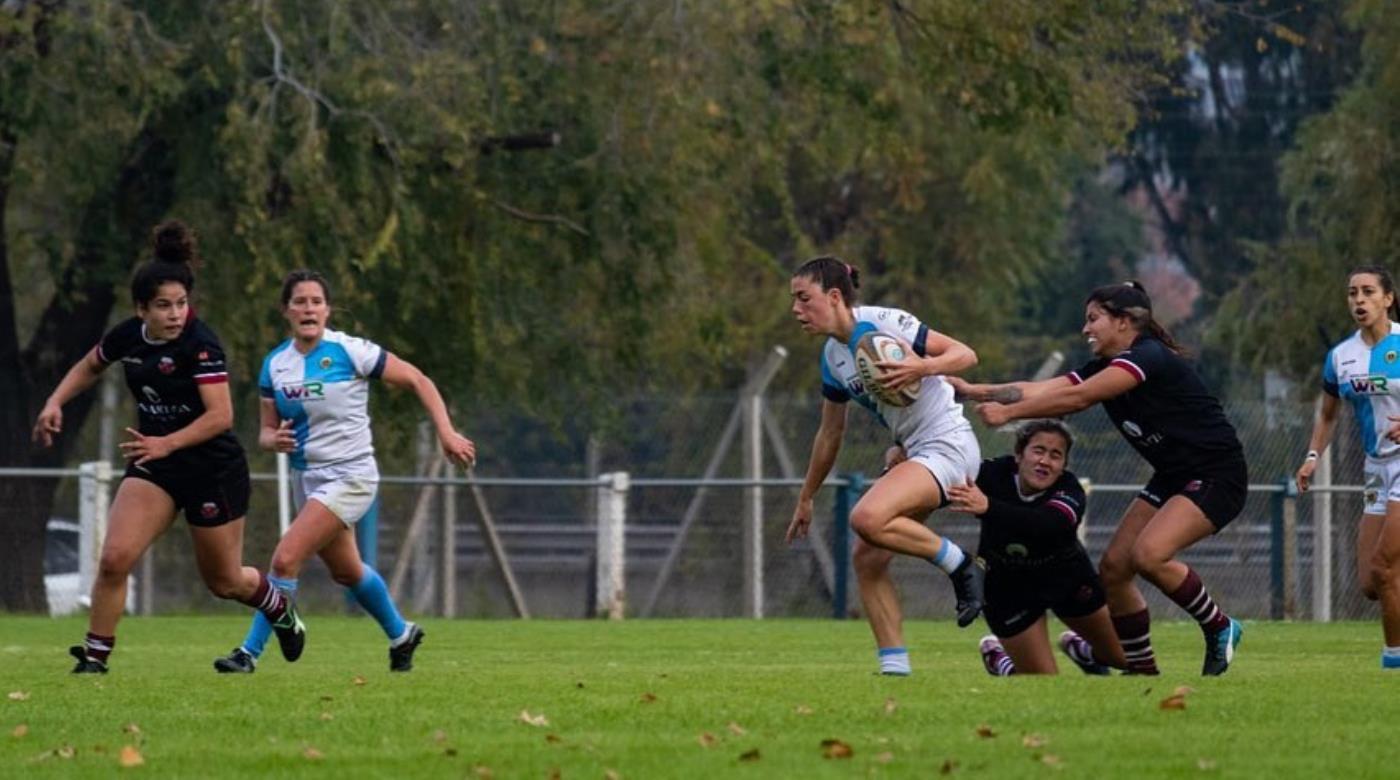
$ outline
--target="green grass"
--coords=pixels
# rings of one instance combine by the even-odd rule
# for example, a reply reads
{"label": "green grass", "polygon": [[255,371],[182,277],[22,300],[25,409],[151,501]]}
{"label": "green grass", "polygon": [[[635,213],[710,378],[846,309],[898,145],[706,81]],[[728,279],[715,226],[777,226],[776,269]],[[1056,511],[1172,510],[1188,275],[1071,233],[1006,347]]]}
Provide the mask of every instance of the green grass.
{"label": "green grass", "polygon": [[[140,776],[384,776],[477,777],[476,767],[488,767],[495,778],[604,777],[609,770],[624,778],[687,777],[932,776],[948,765],[954,777],[1144,776],[1229,777],[1394,777],[1399,769],[1395,730],[1400,720],[1400,675],[1378,669],[1378,625],[1248,623],[1238,662],[1223,679],[1200,679],[1200,634],[1192,624],[1159,623],[1153,634],[1167,673],[1159,678],[1087,678],[1076,672],[1053,678],[992,679],[983,672],[974,646],[980,634],[929,621],[907,628],[916,674],[906,679],[879,678],[866,626],[858,622],[780,621],[485,622],[425,621],[428,636],[411,674],[389,675],[383,639],[368,620],[312,616],[308,654],[293,667],[271,653],[253,676],[215,676],[209,663],[241,638],[245,621],[226,617],[129,618],[123,622],[111,675],[71,676],[65,650],[85,629],[80,619],[0,618],[0,777]],[[820,742],[839,738],[854,750],[850,759],[824,759]],[[1158,704],[1180,685],[1191,686],[1184,711],[1162,710]],[[124,745],[137,746],[145,765],[122,771],[117,758]],[[549,718],[547,727],[519,722],[522,710]],[[1041,747],[1026,747],[1027,734],[1045,739]],[[995,736],[978,736],[983,723]]]}

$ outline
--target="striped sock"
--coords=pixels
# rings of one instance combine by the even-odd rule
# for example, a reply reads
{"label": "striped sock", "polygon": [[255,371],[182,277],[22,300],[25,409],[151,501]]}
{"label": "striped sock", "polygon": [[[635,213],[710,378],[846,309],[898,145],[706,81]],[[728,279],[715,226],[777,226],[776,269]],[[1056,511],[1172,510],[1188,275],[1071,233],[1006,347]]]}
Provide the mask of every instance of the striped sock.
{"label": "striped sock", "polygon": [[[278,580],[260,572],[260,579],[257,588],[250,598],[242,603],[252,607],[267,617],[268,620],[275,623],[283,617],[287,611],[288,601],[282,590],[283,584],[287,580]],[[292,588],[295,588],[295,580],[291,580]]]}
{"label": "striped sock", "polygon": [[1198,623],[1205,632],[1213,634],[1226,629],[1229,625],[1229,618],[1218,607],[1206,590],[1201,579],[1195,571],[1188,566],[1186,577],[1178,588],[1168,595],[1173,601],[1187,611]]}
{"label": "striped sock", "polygon": [[95,661],[106,664],[115,644],[115,637],[98,635],[92,632],[87,632],[84,641],[84,652],[88,660]]}
{"label": "striped sock", "polygon": [[965,553],[958,545],[944,536],[937,554],[928,560],[947,574],[951,574],[961,566],[966,557]]}
{"label": "striped sock", "polygon": [[[255,614],[241,647],[255,659],[260,657],[272,632],[271,621],[264,611],[259,610]],[[269,590],[281,600],[281,611],[285,614],[286,602],[294,595],[298,585],[298,579],[284,579],[265,575],[259,589],[264,585],[270,585]],[[259,604],[270,599],[265,593],[258,602]],[[258,604],[249,604],[256,608]],[[258,599],[258,593],[253,598]]]}
{"label": "striped sock", "polygon": [[1386,646],[1383,650],[1381,660],[1383,669],[1400,669],[1400,646]]}
{"label": "striped sock", "polygon": [[1112,616],[1113,625],[1123,647],[1127,662],[1127,669],[1130,673],[1149,675],[1159,674],[1150,640],[1150,618],[1148,610],[1145,608],[1138,612],[1119,616]]}
{"label": "striped sock", "polygon": [[902,647],[878,648],[878,657],[882,675],[901,676],[908,676],[912,674],[912,669],[906,647]]}

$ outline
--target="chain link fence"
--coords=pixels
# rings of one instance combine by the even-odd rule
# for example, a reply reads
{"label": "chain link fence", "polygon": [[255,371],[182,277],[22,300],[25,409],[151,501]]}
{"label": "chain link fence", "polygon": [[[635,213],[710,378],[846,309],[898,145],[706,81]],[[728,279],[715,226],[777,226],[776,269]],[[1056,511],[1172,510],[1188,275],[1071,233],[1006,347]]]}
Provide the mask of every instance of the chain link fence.
{"label": "chain link fence", "polygon": [[[469,429],[482,450],[482,462],[472,482],[387,474],[380,491],[375,564],[398,588],[401,602],[409,613],[502,618],[519,614],[486,529],[493,528],[527,614],[537,617],[581,617],[593,614],[597,598],[599,474],[627,472],[623,594],[627,616],[718,617],[752,615],[745,551],[761,547],[762,614],[771,617],[829,617],[842,606],[849,617],[859,615],[859,599],[853,576],[840,576],[847,562],[832,559],[837,486],[822,488],[813,537],[788,546],[783,539],[819,419],[819,401],[806,396],[766,398],[757,417],[741,398],[647,399],[626,406],[624,430],[603,437],[488,410],[476,411]],[[1245,510],[1228,528],[1183,554],[1230,613],[1248,617],[1315,618],[1314,590],[1330,583],[1332,619],[1373,618],[1378,611],[1356,588],[1355,535],[1361,507],[1362,456],[1351,415],[1344,415],[1331,450],[1334,491],[1294,497],[1287,485],[1305,450],[1313,416],[1311,403],[1238,403],[1226,409],[1244,440],[1253,484]],[[1149,471],[1099,409],[1072,418],[1076,437],[1070,468],[1091,483],[1086,542],[1092,556],[1100,554]],[[134,607],[143,612],[238,610],[207,595],[194,566],[182,521],[161,539],[137,575]],[[953,611],[947,579],[924,562],[900,557],[894,571],[909,618],[947,618]],[[77,545],[71,524],[78,515],[76,471],[17,475],[0,470],[0,479],[59,479],[49,553],[50,570],[72,567]],[[276,482],[272,474],[257,474],[245,538],[244,559],[261,567],[269,560],[278,535]],[[878,474],[888,435],[859,409],[853,409],[835,475]],[[311,612],[350,609],[321,564],[311,561],[301,577],[300,600]],[[1326,496],[1331,496],[1331,567],[1324,582],[1314,582],[1314,533]],[[932,515],[933,528],[973,550],[980,530],[974,518],[945,511]],[[1011,434],[978,428],[984,458],[1005,454],[1011,448]],[[1143,588],[1153,610],[1173,616],[1178,610],[1150,587]],[[744,531],[753,506],[760,508],[759,545]],[[412,454],[381,452],[381,463],[411,462]],[[418,534],[407,539],[416,513]]]}

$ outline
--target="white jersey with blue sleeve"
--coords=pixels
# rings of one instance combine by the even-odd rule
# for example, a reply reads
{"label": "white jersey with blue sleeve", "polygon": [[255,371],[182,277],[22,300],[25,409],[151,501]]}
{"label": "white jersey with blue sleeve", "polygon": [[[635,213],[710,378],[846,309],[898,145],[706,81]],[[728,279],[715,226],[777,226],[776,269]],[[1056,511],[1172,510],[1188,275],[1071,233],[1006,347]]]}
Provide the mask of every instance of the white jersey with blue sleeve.
{"label": "white jersey with blue sleeve", "polygon": [[922,379],[919,397],[907,407],[896,407],[885,404],[866,392],[853,358],[854,347],[866,333],[876,331],[896,337],[910,344],[917,355],[924,356],[929,329],[913,315],[900,309],[870,306],[858,306],[853,309],[856,325],[847,344],[830,337],[824,346],[821,363],[823,397],[833,402],[844,403],[853,399],[873,413],[879,421],[891,431],[895,440],[908,449],[958,430],[971,429],[959,404],[953,401],[953,388],[939,376],[927,376]]}
{"label": "white jersey with blue sleeve", "polygon": [[259,380],[260,396],[275,402],[279,418],[291,421],[297,444],[296,449],[290,456],[292,466],[300,470],[361,458],[374,453],[368,408],[368,379],[381,377],[389,353],[375,343],[326,328],[319,344],[309,354],[302,354],[291,339],[273,349],[265,358]]}
{"label": "white jersey with blue sleeve", "polygon": [[1366,454],[1371,458],[1384,459],[1400,453],[1400,445],[1386,438],[1391,415],[1400,415],[1400,323],[1392,323],[1390,333],[1373,347],[1364,342],[1359,331],[1337,345],[1329,352],[1323,368],[1323,391],[1350,403],[1355,412]]}

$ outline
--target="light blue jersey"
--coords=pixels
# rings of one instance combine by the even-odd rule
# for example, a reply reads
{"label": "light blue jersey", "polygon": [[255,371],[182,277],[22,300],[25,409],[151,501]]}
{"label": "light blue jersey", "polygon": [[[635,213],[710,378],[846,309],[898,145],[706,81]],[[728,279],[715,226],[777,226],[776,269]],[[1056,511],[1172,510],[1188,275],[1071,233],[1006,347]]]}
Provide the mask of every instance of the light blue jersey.
{"label": "light blue jersey", "polygon": [[1392,323],[1390,333],[1373,347],[1364,342],[1359,331],[1335,346],[1328,354],[1323,370],[1323,391],[1350,403],[1355,412],[1366,453],[1370,458],[1385,459],[1400,452],[1400,445],[1387,439],[1385,434],[1392,423],[1388,418],[1393,415],[1400,416],[1400,323]]}
{"label": "light blue jersey", "polygon": [[326,328],[319,344],[308,354],[302,355],[291,339],[273,349],[264,360],[259,382],[260,396],[275,401],[279,418],[292,421],[298,448],[290,455],[292,467],[301,470],[360,458],[374,453],[368,408],[368,379],[382,376],[388,353],[377,344]]}

